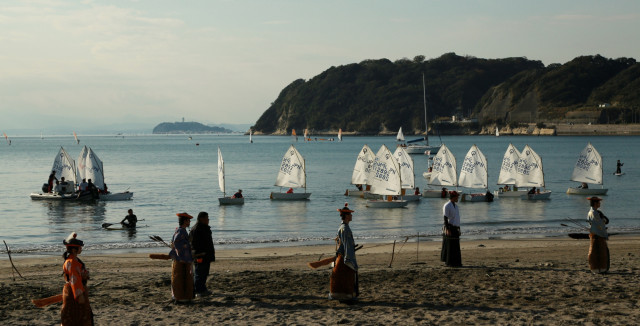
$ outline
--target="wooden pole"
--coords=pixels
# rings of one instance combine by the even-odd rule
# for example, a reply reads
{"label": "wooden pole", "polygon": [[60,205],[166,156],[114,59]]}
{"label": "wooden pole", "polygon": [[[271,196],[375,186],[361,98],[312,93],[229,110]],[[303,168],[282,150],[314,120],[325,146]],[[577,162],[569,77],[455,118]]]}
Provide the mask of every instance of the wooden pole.
{"label": "wooden pole", "polygon": [[394,258],[395,247],[396,241],[395,239],[393,245],[392,250],[392,254],[390,262],[388,267],[390,268],[392,267],[392,263]]}
{"label": "wooden pole", "polygon": [[15,277],[13,274],[13,270],[15,270],[20,277],[24,279],[24,278],[17,269],[14,264],[12,260],[12,258],[10,254],[10,251],[6,242],[6,241],[3,240],[4,243],[6,248],[9,259],[13,269],[12,268],[12,273],[13,279],[15,282]]}

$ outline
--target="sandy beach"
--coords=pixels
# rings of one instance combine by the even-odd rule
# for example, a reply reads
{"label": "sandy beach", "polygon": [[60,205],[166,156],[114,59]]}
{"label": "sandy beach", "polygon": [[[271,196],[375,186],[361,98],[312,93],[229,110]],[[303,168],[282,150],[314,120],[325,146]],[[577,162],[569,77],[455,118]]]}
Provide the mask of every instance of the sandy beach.
{"label": "sandy beach", "polygon": [[[213,296],[195,299],[192,304],[173,304],[170,295],[170,261],[152,260],[145,254],[114,254],[100,255],[84,252],[81,256],[91,273],[90,298],[97,325],[190,325],[194,324],[319,325],[348,324],[371,325],[407,324],[590,325],[612,324],[631,325],[640,320],[640,236],[615,236],[610,239],[611,271],[605,275],[594,275],[589,271],[587,262],[588,240],[552,239],[461,241],[463,268],[447,268],[439,260],[440,243],[435,241],[416,243],[414,239],[396,244],[393,262],[390,267],[392,247],[390,243],[366,243],[358,253],[361,296],[358,302],[350,305],[327,299],[330,267],[326,266],[313,270],[306,263],[331,256],[334,246],[307,246],[218,251],[208,284]],[[14,263],[26,279],[12,280],[11,266],[6,256],[0,262],[0,322],[4,325],[59,325],[60,303],[41,308],[35,307],[29,300],[60,294],[63,285],[61,257],[31,258],[15,258]]]}

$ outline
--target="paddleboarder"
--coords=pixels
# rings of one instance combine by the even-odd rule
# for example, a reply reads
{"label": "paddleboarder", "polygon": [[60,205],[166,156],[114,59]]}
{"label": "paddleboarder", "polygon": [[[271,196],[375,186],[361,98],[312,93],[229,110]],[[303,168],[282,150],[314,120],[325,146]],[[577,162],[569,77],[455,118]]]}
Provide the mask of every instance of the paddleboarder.
{"label": "paddleboarder", "polygon": [[619,161],[621,160],[617,160],[616,169],[616,170],[615,174],[619,174],[618,175],[622,174],[621,170],[621,166],[625,165]]}
{"label": "paddleboarder", "polygon": [[63,267],[63,274],[65,282],[62,298],[63,302],[61,312],[61,325],[93,325],[93,314],[89,302],[87,282],[89,279],[89,272],[82,261],[77,257],[81,253],[84,245],[83,241],[77,239],[77,234],[73,231],[63,242],[66,248],[63,257],[65,260]]}
{"label": "paddleboarder", "polygon": [[128,228],[136,228],[136,225],[138,220],[136,215],[134,214],[132,209],[128,209],[128,214],[120,223],[123,227]]}

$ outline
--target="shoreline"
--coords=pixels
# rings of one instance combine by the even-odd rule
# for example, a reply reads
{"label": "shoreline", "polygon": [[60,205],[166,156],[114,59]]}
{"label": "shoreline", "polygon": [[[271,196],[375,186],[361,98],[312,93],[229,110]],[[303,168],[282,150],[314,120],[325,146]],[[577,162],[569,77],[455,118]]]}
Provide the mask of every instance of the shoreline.
{"label": "shoreline", "polygon": [[[86,251],[80,256],[91,272],[90,297],[97,325],[110,323],[131,325],[215,323],[328,325],[337,323],[384,324],[532,324],[536,325],[593,323],[634,324],[640,317],[636,290],[640,287],[640,261],[636,256],[640,249],[640,236],[614,236],[609,241],[611,256],[611,272],[605,275],[594,275],[588,270],[587,256],[589,241],[564,238],[489,240],[464,240],[464,234],[461,244],[463,268],[447,268],[439,261],[440,245],[438,241],[396,242],[392,266],[391,261],[392,243],[366,243],[358,253],[361,296],[357,304],[348,305],[327,299],[330,267],[325,266],[312,271],[305,263],[332,256],[335,246],[321,245],[218,250],[207,287],[215,294],[186,305],[172,304],[170,298],[170,261],[149,260],[147,254],[94,254]],[[0,260],[0,320],[13,325],[48,325],[59,323],[60,303],[37,309],[28,300],[59,294],[63,284],[61,275],[62,257],[40,258],[26,257],[14,258],[14,263],[26,280],[11,281],[11,268],[8,260]],[[164,247],[155,252],[164,253]]]}

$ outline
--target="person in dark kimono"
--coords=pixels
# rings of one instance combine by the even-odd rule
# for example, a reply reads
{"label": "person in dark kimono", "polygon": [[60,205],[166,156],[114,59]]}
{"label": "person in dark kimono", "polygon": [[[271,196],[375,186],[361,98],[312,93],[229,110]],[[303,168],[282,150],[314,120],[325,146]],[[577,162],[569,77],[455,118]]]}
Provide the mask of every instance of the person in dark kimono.
{"label": "person in dark kimono", "polygon": [[446,266],[453,267],[461,267],[462,265],[461,261],[460,242],[460,219],[459,208],[457,204],[459,195],[456,191],[449,192],[450,201],[443,206],[444,223],[443,230],[443,240],[441,254],[441,261],[445,262]]}
{"label": "person in dark kimono", "polygon": [[607,243],[608,237],[608,233],[606,225],[609,223],[609,219],[599,210],[602,198],[597,197],[589,197],[590,205],[591,207],[588,213],[588,221],[590,225],[590,232],[589,236],[590,240],[590,247],[589,249],[588,258],[590,269],[593,273],[607,273],[610,266],[610,260],[609,251]]}
{"label": "person in dark kimono", "polygon": [[193,256],[195,260],[194,265],[195,269],[194,274],[194,289],[196,298],[209,295],[212,293],[206,288],[206,281],[210,271],[210,264],[215,261],[215,250],[213,242],[211,228],[209,225],[209,217],[207,212],[200,212],[197,218],[197,222],[188,234],[193,252]]}
{"label": "person in dark kimono", "polygon": [[358,277],[358,266],[355,253],[356,247],[351,229],[348,224],[352,221],[352,214],[354,211],[348,208],[347,202],[344,207],[338,210],[342,221],[337,234],[337,245],[336,258],[330,279],[330,291],[329,298],[344,301],[355,300],[359,296]]}

